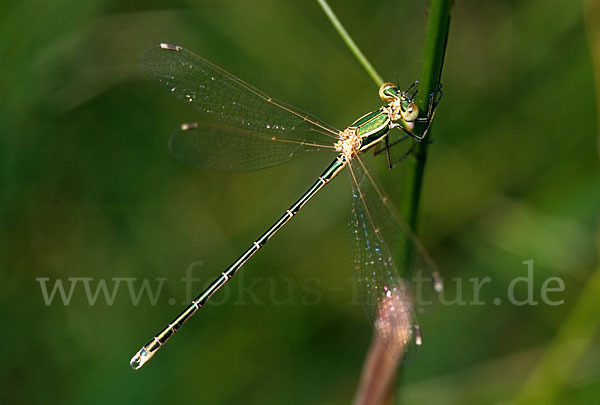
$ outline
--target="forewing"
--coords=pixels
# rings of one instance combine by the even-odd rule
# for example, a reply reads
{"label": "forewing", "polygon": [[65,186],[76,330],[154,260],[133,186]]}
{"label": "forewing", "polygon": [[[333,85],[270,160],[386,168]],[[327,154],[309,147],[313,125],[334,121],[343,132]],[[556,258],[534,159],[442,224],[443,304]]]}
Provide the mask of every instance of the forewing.
{"label": "forewing", "polygon": [[340,131],[307,113],[272,98],[266,94],[201,57],[181,47],[168,44],[161,44],[145,50],[142,60],[142,67],[152,79],[180,100],[196,109],[206,117],[227,125],[288,140],[305,141],[320,144],[333,143]]}

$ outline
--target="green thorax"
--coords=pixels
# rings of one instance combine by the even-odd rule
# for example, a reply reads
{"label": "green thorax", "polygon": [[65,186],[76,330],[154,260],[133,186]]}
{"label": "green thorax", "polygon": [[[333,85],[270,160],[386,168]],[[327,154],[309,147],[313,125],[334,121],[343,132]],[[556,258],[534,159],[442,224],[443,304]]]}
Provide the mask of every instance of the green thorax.
{"label": "green thorax", "polygon": [[388,133],[390,122],[390,118],[387,112],[382,108],[366,114],[355,121],[350,127],[352,128],[356,128],[356,133],[361,139],[361,150],[367,149],[382,139]]}

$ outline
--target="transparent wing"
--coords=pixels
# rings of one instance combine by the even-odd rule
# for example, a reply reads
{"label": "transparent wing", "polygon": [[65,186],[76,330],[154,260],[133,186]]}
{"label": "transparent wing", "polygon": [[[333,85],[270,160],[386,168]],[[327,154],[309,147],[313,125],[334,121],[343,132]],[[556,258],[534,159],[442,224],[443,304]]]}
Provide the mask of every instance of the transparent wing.
{"label": "transparent wing", "polygon": [[334,150],[333,145],[322,145],[314,143],[290,141],[261,133],[248,130],[219,125],[193,122],[184,124],[172,135],[169,146],[173,155],[180,160],[193,166],[223,171],[243,171],[261,169],[286,163],[305,151]]}
{"label": "transparent wing", "polygon": [[415,344],[420,344],[420,332],[414,316],[412,298],[396,267],[401,266],[404,274],[408,274],[408,270],[424,270],[428,272],[435,272],[435,265],[393,206],[361,158],[357,156],[350,162],[349,169],[353,191],[353,196],[350,219],[351,247],[354,279],[367,315],[392,355],[399,358],[414,338]]}
{"label": "transparent wing", "polygon": [[272,98],[266,94],[199,56],[181,47],[168,44],[160,44],[145,51],[142,60],[142,67],[152,79],[180,100],[193,107],[207,117],[227,125],[273,136],[279,139],[300,142],[306,141],[319,144],[333,143],[333,140],[338,138],[339,130],[321,121],[309,114]]}

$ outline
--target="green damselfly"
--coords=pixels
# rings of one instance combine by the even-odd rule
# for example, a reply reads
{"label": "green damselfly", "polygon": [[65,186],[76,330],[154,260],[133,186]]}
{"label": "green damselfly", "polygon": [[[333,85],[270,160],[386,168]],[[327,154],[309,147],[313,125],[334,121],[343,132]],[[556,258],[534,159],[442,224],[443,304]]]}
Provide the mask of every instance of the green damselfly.
{"label": "green damselfly", "polygon": [[[392,354],[399,355],[411,340],[421,344],[421,335],[413,314],[413,304],[395,265],[416,267],[435,274],[435,266],[400,215],[390,202],[360,154],[373,147],[376,153],[386,151],[390,167],[394,165],[390,152],[391,144],[407,145],[397,162],[425,137],[434,109],[430,108],[426,117],[418,118],[419,111],[409,91],[400,91],[394,84],[384,83],[378,93],[386,104],[377,110],[365,115],[341,131],[298,109],[276,100],[206,60],[179,46],[162,44],[147,50],[143,57],[143,68],[152,79],[180,100],[193,107],[212,122],[183,124],[170,139],[170,149],[178,159],[198,167],[229,171],[255,170],[282,164],[307,151],[329,151],[337,154],[333,161],[301,197],[235,261],[216,278],[214,282],[192,301],[187,308],[133,356],[129,364],[136,370],[153,357],[159,348],[220,288],[280,229],[320,190],[347,166],[349,170],[353,193],[350,221],[351,247],[354,280],[368,317]],[[414,122],[425,120],[428,125],[422,136],[413,135]],[[402,241],[403,248],[391,249],[390,242]]]}

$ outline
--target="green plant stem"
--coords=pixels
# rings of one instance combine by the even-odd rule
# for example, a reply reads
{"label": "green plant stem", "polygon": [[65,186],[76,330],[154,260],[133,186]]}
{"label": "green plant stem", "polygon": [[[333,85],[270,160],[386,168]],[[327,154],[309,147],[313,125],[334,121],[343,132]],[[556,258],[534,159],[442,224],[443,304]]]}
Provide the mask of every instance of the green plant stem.
{"label": "green plant stem", "polygon": [[377,87],[381,86],[384,82],[380,75],[376,71],[375,69],[363,54],[354,42],[326,1],[327,0],[316,0],[322,8],[334,27],[342,38],[351,51],[367,72],[376,83]]}
{"label": "green plant stem", "polygon": [[[430,6],[419,83],[419,90],[415,102],[419,108],[421,117],[426,116],[429,107],[430,95],[437,90],[440,82],[441,74],[449,28],[451,4],[451,0],[432,0]],[[410,227],[416,232],[419,205],[427,153],[428,142],[424,141],[418,145],[414,154],[414,159],[410,159],[407,163],[407,192],[404,204],[404,216]],[[416,125],[414,131],[418,134],[423,134],[426,125]],[[427,139],[431,138],[431,131],[428,132]]]}

